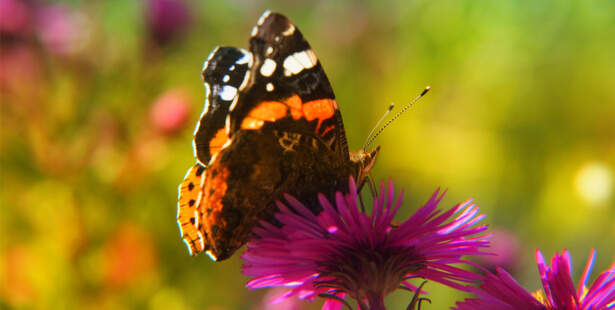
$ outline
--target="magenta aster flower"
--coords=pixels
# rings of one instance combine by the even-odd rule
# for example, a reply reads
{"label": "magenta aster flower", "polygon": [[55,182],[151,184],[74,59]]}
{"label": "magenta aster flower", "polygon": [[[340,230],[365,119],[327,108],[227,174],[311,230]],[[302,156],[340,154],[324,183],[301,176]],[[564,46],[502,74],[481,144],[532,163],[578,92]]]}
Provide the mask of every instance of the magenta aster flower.
{"label": "magenta aster flower", "polygon": [[607,270],[601,273],[589,288],[586,284],[593,265],[595,251],[592,251],[576,291],[571,278],[571,261],[569,252],[565,249],[561,255],[557,253],[552,257],[551,266],[547,265],[540,251],[535,252],[544,290],[531,294],[525,290],[505,271],[498,267],[496,275],[489,273],[480,288],[472,292],[480,298],[467,299],[463,302],[457,303],[458,310],[472,310],[495,309],[504,310],[509,309],[532,310],[536,309],[559,310],[602,310],[615,308],[615,263]]}
{"label": "magenta aster flower", "polygon": [[[356,300],[361,309],[383,309],[383,298],[398,288],[417,290],[407,279],[418,277],[442,283],[458,289],[466,289],[466,284],[476,281],[479,276],[452,265],[455,264],[472,264],[460,257],[467,255],[484,254],[478,250],[489,245],[486,236],[475,236],[486,230],[486,226],[472,227],[485,215],[477,215],[478,207],[469,200],[445,212],[435,209],[443,196],[436,191],[427,203],[401,224],[392,220],[401,205],[401,193],[396,201],[391,181],[387,190],[382,182],[380,198],[374,200],[372,215],[363,212],[357,202],[355,182],[351,180],[349,194],[336,193],[335,206],[322,195],[317,196],[323,210],[317,215],[291,196],[285,196],[290,207],[278,202],[279,212],[275,217],[282,224],[281,228],[266,222],[253,230],[258,237],[252,239],[242,257],[246,262],[243,267],[243,274],[254,277],[247,285],[250,289],[279,286],[288,287],[288,291],[271,302],[277,302],[294,295],[312,301],[316,296],[329,297],[322,309],[339,309],[344,304],[348,305],[344,299],[347,295]],[[456,218],[449,222],[452,215],[461,212]]]}
{"label": "magenta aster flower", "polygon": [[192,23],[193,12],[188,1],[182,0],[147,0],[147,6],[146,17],[148,29],[153,39],[158,43],[162,45],[183,37],[186,33]]}

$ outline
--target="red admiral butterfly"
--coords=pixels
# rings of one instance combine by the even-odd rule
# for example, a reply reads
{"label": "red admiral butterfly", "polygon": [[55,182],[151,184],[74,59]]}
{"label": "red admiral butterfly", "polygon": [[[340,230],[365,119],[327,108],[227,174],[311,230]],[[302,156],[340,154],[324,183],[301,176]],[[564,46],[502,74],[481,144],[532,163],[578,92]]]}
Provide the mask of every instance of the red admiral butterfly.
{"label": "red admiral butterfly", "polygon": [[189,170],[179,188],[178,221],[182,237],[192,256],[204,251],[214,260],[220,261],[228,258],[252,236],[251,229],[262,219],[273,221],[273,214],[276,210],[275,201],[283,198],[283,193],[289,193],[318,213],[317,192],[333,198],[335,191],[347,191],[349,176],[361,183],[374,164],[379,149],[369,152],[349,152],[343,122],[333,91],[317,57],[295,25],[284,16],[266,11],[252,31],[249,51],[233,47],[216,47],[205,63],[202,74],[206,90],[205,109],[195,129],[193,144],[197,164]]}

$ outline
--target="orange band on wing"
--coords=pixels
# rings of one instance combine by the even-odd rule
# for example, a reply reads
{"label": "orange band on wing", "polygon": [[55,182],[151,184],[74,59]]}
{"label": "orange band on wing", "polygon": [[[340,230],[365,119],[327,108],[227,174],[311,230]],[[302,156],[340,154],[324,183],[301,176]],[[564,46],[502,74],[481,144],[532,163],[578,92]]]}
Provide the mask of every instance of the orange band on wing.
{"label": "orange band on wing", "polygon": [[287,98],[284,103],[275,101],[269,101],[263,102],[249,112],[242,122],[241,129],[248,130],[256,130],[261,128],[265,122],[272,122],[290,115],[293,119],[297,120],[303,117],[310,122],[315,119],[319,119],[317,129],[320,129],[322,120],[330,118],[334,115],[337,105],[336,101],[332,99],[323,99],[310,101],[304,103],[298,95]]}
{"label": "orange band on wing", "polygon": [[222,147],[229,139],[229,137],[226,132],[225,128],[222,128],[217,131],[215,136],[209,143],[209,147],[211,156],[212,156],[218,153]]}
{"label": "orange band on wing", "polygon": [[258,106],[251,110],[244,120],[242,122],[241,129],[250,130],[255,130],[261,128],[265,121],[272,122],[278,119],[285,117],[287,114],[287,105],[283,103],[274,101],[269,101],[265,102],[261,102]]}
{"label": "orange band on wing", "polygon": [[316,128],[316,132],[323,136],[328,132],[334,129],[334,126],[330,126],[324,129],[326,130],[321,130],[322,121],[330,118],[334,115],[337,104],[335,100],[329,99],[322,99],[306,102],[303,106],[304,114],[307,120],[310,121],[314,119],[318,119],[318,123]]}
{"label": "orange band on wing", "polygon": [[303,113],[308,121],[315,119],[327,119],[333,116],[335,111],[334,108],[336,105],[335,100],[329,99],[322,99],[318,100],[315,100],[307,102],[303,104]]}
{"label": "orange band on wing", "polygon": [[242,122],[241,129],[244,130],[257,130],[261,128],[264,124],[264,120],[258,119],[251,117],[246,117]]}
{"label": "orange band on wing", "polygon": [[300,119],[304,115],[303,106],[304,108],[303,103],[299,96],[295,95],[287,99],[286,104],[290,109],[291,115],[292,118],[296,120]]}

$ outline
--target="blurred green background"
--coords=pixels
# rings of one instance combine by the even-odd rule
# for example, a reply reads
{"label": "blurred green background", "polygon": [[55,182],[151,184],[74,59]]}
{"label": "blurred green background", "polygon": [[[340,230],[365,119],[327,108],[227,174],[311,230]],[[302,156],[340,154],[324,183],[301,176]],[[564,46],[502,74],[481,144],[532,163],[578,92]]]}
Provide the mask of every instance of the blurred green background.
{"label": "blurred green background", "polygon": [[[191,143],[193,129],[203,108],[204,90],[199,74],[204,60],[216,45],[246,47],[252,26],[266,8],[283,13],[296,23],[317,53],[334,87],[345,122],[351,148],[358,149],[391,101],[398,111],[430,84],[432,91],[382,133],[374,143],[382,147],[373,175],[375,180],[393,178],[398,189],[405,189],[402,221],[438,187],[449,188],[442,206],[447,208],[472,196],[488,216],[483,222],[491,225],[495,249],[502,257],[482,262],[503,264],[531,292],[541,285],[533,257],[536,247],[549,257],[567,247],[573,254],[575,280],[580,274],[591,248],[598,250],[594,276],[615,261],[615,200],[613,196],[615,160],[615,1],[473,1],[469,0],[391,1],[249,1],[126,0],[56,2],[0,0],[1,58],[0,62],[1,126],[0,308],[34,309],[268,309],[263,300],[266,291],[248,291],[243,287],[248,279],[240,274],[240,255],[216,264],[204,255],[190,258],[176,226],[177,186],[194,162]],[[423,309],[446,309],[465,296],[430,282],[426,287],[434,304]],[[412,296],[398,291],[387,300],[392,310],[405,307]],[[299,303],[299,307],[318,308],[321,303]]]}

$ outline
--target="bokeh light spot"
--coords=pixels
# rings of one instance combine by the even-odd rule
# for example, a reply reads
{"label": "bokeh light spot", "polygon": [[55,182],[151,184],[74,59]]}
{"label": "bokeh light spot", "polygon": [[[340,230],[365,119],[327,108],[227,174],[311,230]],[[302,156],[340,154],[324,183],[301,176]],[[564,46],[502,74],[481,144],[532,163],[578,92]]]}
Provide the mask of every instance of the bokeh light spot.
{"label": "bokeh light spot", "polygon": [[591,206],[601,206],[611,198],[613,191],[613,176],[612,169],[604,163],[596,162],[593,162],[583,165],[577,172],[574,180],[575,184],[575,189],[579,196]]}

